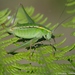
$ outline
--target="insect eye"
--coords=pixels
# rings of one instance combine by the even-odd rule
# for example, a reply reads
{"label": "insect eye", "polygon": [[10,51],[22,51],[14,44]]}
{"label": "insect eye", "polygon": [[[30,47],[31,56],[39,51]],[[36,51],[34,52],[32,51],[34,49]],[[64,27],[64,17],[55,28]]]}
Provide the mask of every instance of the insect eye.
{"label": "insect eye", "polygon": [[51,38],[55,39],[54,38],[56,37],[52,34]]}
{"label": "insect eye", "polygon": [[55,38],[56,37],[52,34],[51,38],[53,39],[56,44]]}

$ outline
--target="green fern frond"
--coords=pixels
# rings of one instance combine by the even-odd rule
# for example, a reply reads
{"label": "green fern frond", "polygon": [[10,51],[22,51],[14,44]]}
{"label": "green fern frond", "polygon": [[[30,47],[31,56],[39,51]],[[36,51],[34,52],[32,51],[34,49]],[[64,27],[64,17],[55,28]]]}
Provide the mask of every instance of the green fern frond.
{"label": "green fern frond", "polygon": [[45,23],[46,22],[48,18],[45,18],[44,20],[40,22],[41,25]]}
{"label": "green fern frond", "polygon": [[66,40],[66,38],[64,38],[60,43],[53,45],[56,47],[62,45]]}
{"label": "green fern frond", "polygon": [[8,39],[0,42],[0,45],[6,44],[12,42],[12,41],[16,41],[17,39],[17,37],[13,37],[15,38]]}
{"label": "green fern frond", "polygon": [[[73,14],[72,18],[73,17],[70,21],[65,23],[66,24],[63,24],[64,27],[75,28],[75,16]],[[72,1],[68,0],[68,3],[65,5],[68,7],[72,7],[73,8],[75,4],[75,1],[73,0]],[[73,10],[67,10],[67,13],[71,14],[70,13],[72,14],[75,13],[75,9],[71,9]],[[75,31],[74,33],[73,31],[72,35],[74,36]]]}
{"label": "green fern frond", "polygon": [[6,9],[0,12],[0,24],[1,24],[5,23],[8,19],[8,17],[11,11],[10,11],[7,9]]}
{"label": "green fern frond", "polygon": [[73,32],[72,35],[75,36],[75,32]]}
{"label": "green fern frond", "polygon": [[63,48],[61,52],[56,53],[56,57],[61,57],[67,53],[68,52],[74,49],[75,47],[74,43],[73,45],[68,47],[68,46],[64,48]]}
{"label": "green fern frond", "polygon": [[45,25],[47,26],[45,27],[49,27],[51,24],[51,23],[49,23]]}
{"label": "green fern frond", "polygon": [[21,60],[25,58],[27,58],[25,59],[29,58],[29,56],[30,52],[20,52],[22,53],[18,53],[13,56],[8,55],[11,57],[8,57],[8,56],[3,59],[4,63],[7,64],[13,63]]}
{"label": "green fern frond", "polygon": [[35,18],[35,22],[36,22],[40,21],[43,17],[44,15],[43,14],[41,15],[36,19]]}
{"label": "green fern frond", "polygon": [[12,38],[6,41],[2,41],[1,44],[2,42],[2,47],[0,48],[5,48],[12,44],[18,40],[18,38]]}
{"label": "green fern frond", "polygon": [[5,17],[8,13],[8,7],[7,9],[0,11],[0,18]]}
{"label": "green fern frond", "polygon": [[71,6],[75,5],[75,1],[73,0],[67,0],[68,3],[65,5],[70,6]]}

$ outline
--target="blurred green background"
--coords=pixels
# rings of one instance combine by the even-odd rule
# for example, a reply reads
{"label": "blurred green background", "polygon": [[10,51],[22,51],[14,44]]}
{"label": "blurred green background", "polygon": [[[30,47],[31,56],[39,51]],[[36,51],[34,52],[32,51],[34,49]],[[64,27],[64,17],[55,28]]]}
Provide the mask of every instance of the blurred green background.
{"label": "blurred green background", "polygon": [[[8,8],[11,10],[13,11],[11,12],[15,12],[16,10],[16,9],[21,2],[24,6],[25,7],[33,6],[35,9],[35,13],[34,11],[35,14],[39,13],[44,14],[45,17],[48,17],[48,21],[46,22],[51,22],[52,24],[53,25],[59,22],[59,23],[63,21],[63,20],[69,16],[70,15],[66,13],[67,7],[65,10],[63,14],[59,20],[59,18],[65,7],[65,4],[68,2],[65,0],[0,0],[0,10],[2,10]],[[65,36],[61,38],[57,38],[56,41],[57,42],[58,42],[64,39],[64,37],[67,37],[67,40],[65,44],[63,45],[67,45],[68,43],[68,45],[72,43],[73,43],[74,39],[74,37],[70,36],[70,34],[72,30],[73,29],[68,28],[64,28],[60,26],[59,26],[55,32],[54,33],[54,34],[59,33],[60,34],[61,33],[65,33]]]}

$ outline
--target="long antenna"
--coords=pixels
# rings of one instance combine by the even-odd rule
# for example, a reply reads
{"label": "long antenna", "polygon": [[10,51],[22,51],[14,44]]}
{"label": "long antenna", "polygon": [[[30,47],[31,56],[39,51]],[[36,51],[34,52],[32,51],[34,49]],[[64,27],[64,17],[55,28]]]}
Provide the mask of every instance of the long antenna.
{"label": "long antenna", "polygon": [[59,17],[57,21],[57,23],[62,16],[66,8],[66,6],[65,6]]}
{"label": "long antenna", "polygon": [[[60,18],[61,18],[66,8],[66,6],[65,6],[59,17],[57,21],[58,22]],[[61,24],[65,21],[65,20],[61,22],[60,22],[57,27],[52,31],[55,31],[60,25]]]}
{"label": "long antenna", "polygon": [[[75,14],[72,15],[66,18],[58,24],[58,26],[52,31],[54,32],[61,24],[69,19],[75,15]],[[66,8],[66,6],[65,6],[60,16],[57,21],[59,21],[59,20],[62,16]]]}
{"label": "long antenna", "polygon": [[[64,22],[70,18],[75,15],[75,14],[74,14],[70,16],[65,19],[59,23],[57,27],[53,30],[53,32]],[[60,19],[64,12],[66,8],[66,5],[65,7],[57,21]],[[53,34],[52,37],[55,43],[56,43],[55,38],[55,36]]]}
{"label": "long antenna", "polygon": [[21,5],[18,5],[16,12],[14,16],[13,23],[12,24],[16,23],[15,22],[16,16],[18,12],[19,6]]}
{"label": "long antenna", "polygon": [[75,15],[74,13],[73,15],[72,15],[68,17],[58,24],[58,26],[52,31],[54,31],[64,22]]}

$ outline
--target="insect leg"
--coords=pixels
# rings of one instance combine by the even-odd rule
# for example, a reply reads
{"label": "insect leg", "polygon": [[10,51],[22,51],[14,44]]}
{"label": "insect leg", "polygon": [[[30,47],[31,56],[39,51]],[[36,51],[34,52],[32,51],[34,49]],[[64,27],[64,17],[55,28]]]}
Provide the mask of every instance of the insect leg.
{"label": "insect leg", "polygon": [[10,54],[21,48],[25,47],[29,47],[31,42],[32,42],[33,45],[37,40],[38,42],[38,39],[36,38],[33,39],[28,41],[29,42],[24,43],[21,45],[13,49],[9,50],[8,54]]}
{"label": "insect leg", "polygon": [[27,13],[26,10],[25,10],[23,5],[21,4],[20,4],[22,8],[25,13],[25,15],[29,23],[35,23]]}
{"label": "insect leg", "polygon": [[30,45],[30,54],[29,58],[31,59],[32,54],[31,47],[31,42]]}
{"label": "insect leg", "polygon": [[56,51],[56,47],[51,44],[49,45],[53,47],[52,48]]}
{"label": "insect leg", "polygon": [[51,39],[52,38],[56,45],[55,37],[52,33]]}
{"label": "insect leg", "polygon": [[16,16],[18,12],[19,6],[18,6],[15,14],[14,17],[12,24],[14,24],[16,19]]}
{"label": "insect leg", "polygon": [[30,44],[30,54],[29,59],[31,59],[34,53],[35,47],[33,50],[32,47],[32,41]]}

